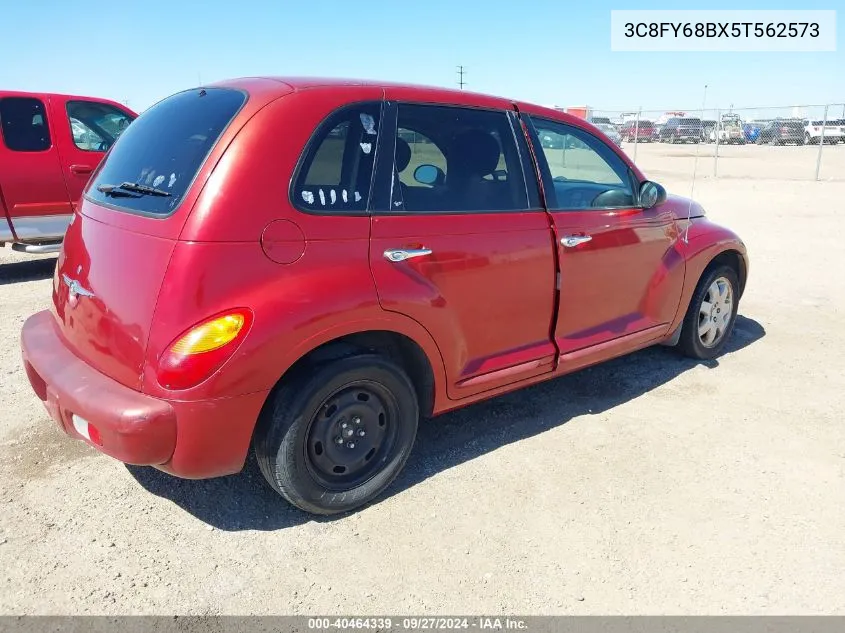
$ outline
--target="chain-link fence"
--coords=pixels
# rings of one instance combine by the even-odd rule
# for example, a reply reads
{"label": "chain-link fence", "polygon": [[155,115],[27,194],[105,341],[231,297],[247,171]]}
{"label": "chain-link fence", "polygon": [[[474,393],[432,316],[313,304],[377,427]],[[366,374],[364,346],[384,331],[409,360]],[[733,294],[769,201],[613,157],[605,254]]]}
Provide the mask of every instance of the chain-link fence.
{"label": "chain-link fence", "polygon": [[621,136],[622,147],[644,171],[657,177],[662,175],[686,179],[695,174],[697,178],[724,178],[802,180],[845,180],[845,103],[821,105],[804,105],[773,107],[745,107],[651,110],[636,108],[625,110],[586,109],[586,115],[593,123],[610,125]]}

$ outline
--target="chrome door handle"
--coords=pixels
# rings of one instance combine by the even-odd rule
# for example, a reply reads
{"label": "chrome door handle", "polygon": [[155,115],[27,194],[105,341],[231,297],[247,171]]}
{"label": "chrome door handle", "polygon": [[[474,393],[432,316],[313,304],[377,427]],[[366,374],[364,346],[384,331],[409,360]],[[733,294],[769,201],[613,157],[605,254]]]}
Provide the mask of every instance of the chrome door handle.
{"label": "chrome door handle", "polygon": [[428,248],[423,248],[419,249],[389,249],[384,251],[384,257],[391,262],[400,262],[408,259],[430,255],[433,251]]}
{"label": "chrome door handle", "polygon": [[571,236],[566,236],[561,239],[561,244],[566,247],[573,247],[578,245],[582,243],[589,242],[592,238],[592,236],[586,235],[582,236],[578,236],[570,235]]}

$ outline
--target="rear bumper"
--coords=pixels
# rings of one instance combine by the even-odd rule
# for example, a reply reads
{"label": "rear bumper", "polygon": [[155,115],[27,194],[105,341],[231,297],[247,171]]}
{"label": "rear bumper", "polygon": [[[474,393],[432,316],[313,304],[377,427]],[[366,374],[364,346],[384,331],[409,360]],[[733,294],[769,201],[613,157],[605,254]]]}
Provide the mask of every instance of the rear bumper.
{"label": "rear bumper", "polygon": [[[160,399],[137,392],[96,371],[67,348],[56,329],[54,318],[50,312],[44,311],[33,315],[24,323],[21,334],[21,348],[24,367],[31,385],[53,419],[67,435],[87,442],[99,451],[125,463],[153,466],[177,476],[188,478],[202,478],[230,474],[242,469],[257,417],[267,393],[256,393],[237,397],[191,402]],[[97,430],[88,438],[78,432],[74,425],[73,415],[86,421]]]}

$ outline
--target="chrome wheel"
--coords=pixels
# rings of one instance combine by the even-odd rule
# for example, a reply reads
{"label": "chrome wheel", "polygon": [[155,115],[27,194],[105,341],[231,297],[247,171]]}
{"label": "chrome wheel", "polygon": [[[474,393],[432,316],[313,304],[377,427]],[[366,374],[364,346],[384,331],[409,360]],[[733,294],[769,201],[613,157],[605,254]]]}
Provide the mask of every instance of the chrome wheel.
{"label": "chrome wheel", "polygon": [[709,287],[699,308],[698,329],[698,336],[702,345],[709,348],[713,347],[721,341],[730,325],[733,312],[733,298],[731,282],[724,277],[718,277]]}

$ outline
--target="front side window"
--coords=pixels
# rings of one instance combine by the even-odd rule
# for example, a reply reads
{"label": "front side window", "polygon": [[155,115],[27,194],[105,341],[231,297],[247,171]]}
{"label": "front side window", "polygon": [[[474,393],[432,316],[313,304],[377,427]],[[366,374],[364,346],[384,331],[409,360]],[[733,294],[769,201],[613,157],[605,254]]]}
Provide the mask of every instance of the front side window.
{"label": "front side window", "polygon": [[74,143],[80,150],[104,152],[110,148],[132,121],[133,117],[113,106],[103,103],[88,101],[69,101],[66,108]]}
{"label": "front side window", "polygon": [[367,209],[373,175],[374,161],[380,128],[382,103],[378,102],[366,102],[345,107],[331,114],[318,128],[308,145],[293,185],[292,195],[295,206],[303,211],[330,213],[361,212]]}
{"label": "front side window", "polygon": [[552,208],[565,210],[630,207],[634,205],[635,199],[626,165],[608,145],[598,138],[576,127],[544,119],[532,118],[545,160],[556,200],[548,200]]}
{"label": "front side window", "polygon": [[124,130],[101,166],[89,183],[85,195],[93,201],[126,211],[157,216],[168,216],[175,210],[218,140],[245,102],[246,94],[240,91],[226,88],[205,88],[185,91],[171,96],[148,109]]}
{"label": "front side window", "polygon": [[52,146],[48,127],[46,110],[43,101],[34,98],[8,97],[0,100],[0,128],[4,143],[8,149],[18,152],[38,152],[47,150]]}
{"label": "front side window", "polygon": [[527,194],[520,160],[510,120],[505,112],[449,106],[422,105],[399,103],[395,154],[395,174],[391,212],[462,213],[524,210],[528,208]]}

